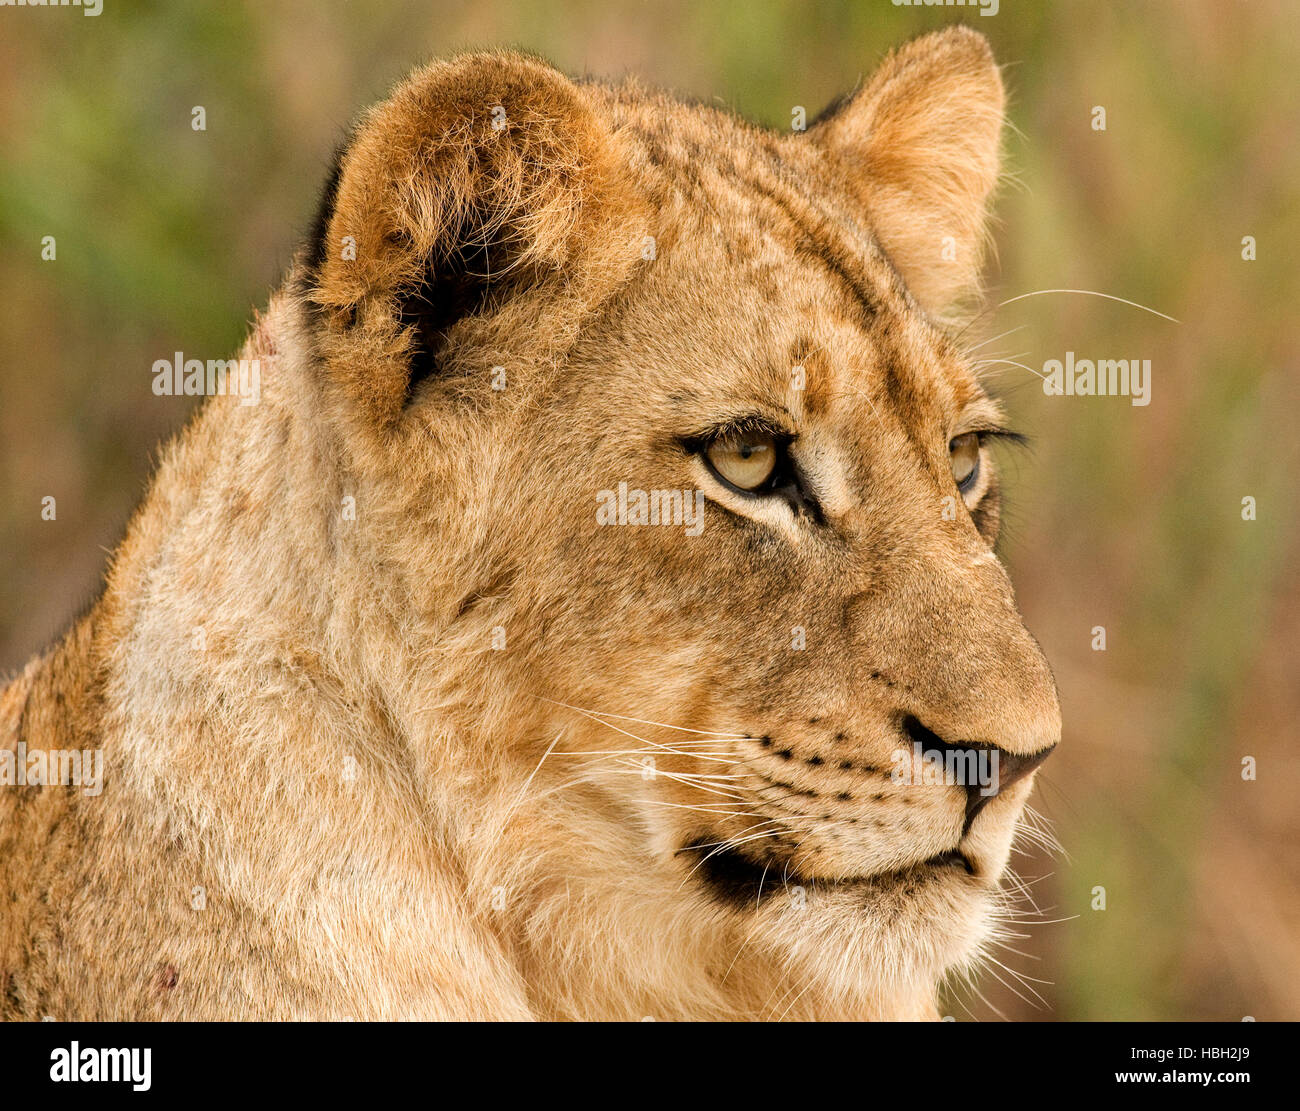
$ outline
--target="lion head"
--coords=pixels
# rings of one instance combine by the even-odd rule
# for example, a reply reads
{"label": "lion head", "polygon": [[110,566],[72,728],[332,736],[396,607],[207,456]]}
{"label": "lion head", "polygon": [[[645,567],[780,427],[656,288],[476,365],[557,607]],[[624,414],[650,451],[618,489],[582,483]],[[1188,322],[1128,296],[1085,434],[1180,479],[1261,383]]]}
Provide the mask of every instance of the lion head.
{"label": "lion head", "polygon": [[999,481],[988,443],[1011,433],[946,324],[976,280],[1003,119],[1002,82],[984,39],[958,27],[917,40],[886,59],[866,85],[805,128],[782,134],[626,84],[573,82],[540,61],[513,53],[472,54],[422,68],[362,120],[342,152],[313,241],[290,281],[333,482],[357,505],[357,527],[330,539],[360,593],[356,638],[394,728],[411,737],[423,791],[457,867],[467,909],[502,936],[539,1015],[927,1016],[943,974],[972,960],[996,928],[999,885],[1036,766],[1060,739],[1058,700],[1048,664],[1020,619],[1006,572],[993,550],[999,527]]}

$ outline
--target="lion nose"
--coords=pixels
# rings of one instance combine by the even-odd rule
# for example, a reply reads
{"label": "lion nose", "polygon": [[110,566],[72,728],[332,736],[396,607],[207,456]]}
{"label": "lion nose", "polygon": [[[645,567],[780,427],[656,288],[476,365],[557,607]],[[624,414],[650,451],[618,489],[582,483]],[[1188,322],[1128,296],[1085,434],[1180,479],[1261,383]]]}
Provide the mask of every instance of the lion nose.
{"label": "lion nose", "polygon": [[1013,753],[994,745],[949,743],[943,740],[910,714],[902,723],[903,731],[914,744],[919,744],[924,751],[936,751],[946,760],[949,752],[959,757],[956,766],[970,767],[969,757],[985,761],[989,775],[969,776],[964,784],[967,795],[963,836],[968,832],[974,819],[988,802],[1033,772],[1055,749],[1054,743],[1040,750],[1026,754]]}
{"label": "lion nose", "polygon": [[993,746],[990,751],[997,754],[997,767],[991,783],[988,787],[970,783],[966,784],[967,798],[963,836],[968,831],[974,819],[981,809],[993,798],[1030,774],[1054,751],[1054,745],[1027,755],[1014,754]]}

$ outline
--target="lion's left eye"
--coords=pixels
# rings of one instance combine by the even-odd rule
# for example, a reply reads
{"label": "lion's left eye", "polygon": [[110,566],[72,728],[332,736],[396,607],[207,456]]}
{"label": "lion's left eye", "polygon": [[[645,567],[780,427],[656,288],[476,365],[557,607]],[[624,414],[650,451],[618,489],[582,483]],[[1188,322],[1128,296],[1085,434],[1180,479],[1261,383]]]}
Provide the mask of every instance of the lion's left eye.
{"label": "lion's left eye", "polygon": [[952,472],[960,492],[965,493],[973,487],[978,478],[981,452],[979,434],[971,432],[953,438],[949,445]]}
{"label": "lion's left eye", "polygon": [[728,433],[709,444],[705,452],[708,462],[717,475],[734,487],[747,492],[758,492],[772,477],[776,469],[779,444],[771,433],[763,430]]}

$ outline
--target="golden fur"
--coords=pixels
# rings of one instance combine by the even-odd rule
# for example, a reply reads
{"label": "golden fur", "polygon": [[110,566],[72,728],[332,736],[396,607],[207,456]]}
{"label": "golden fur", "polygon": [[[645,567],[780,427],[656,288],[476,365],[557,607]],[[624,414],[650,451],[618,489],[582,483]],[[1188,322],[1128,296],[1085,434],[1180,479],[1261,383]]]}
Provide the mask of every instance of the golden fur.
{"label": "golden fur", "polygon": [[[999,516],[991,460],[964,505],[950,474],[949,438],[999,419],[962,354],[935,321],[974,284],[1002,117],[1002,85],[984,39],[959,27],[916,40],[886,60],[870,84],[804,133],[781,135],[626,84],[573,83],[543,63],[514,53],[472,54],[422,68],[362,119],[345,151],[317,233],[240,353],[261,360],[261,403],[211,398],[168,449],[93,609],[0,698],[0,748],[104,750],[103,794],[66,786],[0,787],[0,1014],[10,1018],[933,1018],[938,981],[973,959],[995,928],[998,886],[1030,780],[1000,793],[965,831],[962,787],[899,786],[888,773],[909,717],[942,738],[1037,754],[1060,734],[1055,687],[991,548]],[[744,499],[713,480],[682,441],[720,420],[752,415],[789,424],[823,517],[815,522],[773,499]],[[706,491],[704,530],[598,526],[597,493],[617,486]],[[710,847],[726,845],[727,859],[771,869],[754,901],[730,891]],[[973,872],[923,864],[960,844]]]}

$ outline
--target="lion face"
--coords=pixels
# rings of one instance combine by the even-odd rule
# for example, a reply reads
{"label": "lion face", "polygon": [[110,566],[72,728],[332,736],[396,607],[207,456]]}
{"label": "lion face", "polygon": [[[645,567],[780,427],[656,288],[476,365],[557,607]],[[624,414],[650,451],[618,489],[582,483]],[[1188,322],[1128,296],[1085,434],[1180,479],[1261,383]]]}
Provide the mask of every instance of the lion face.
{"label": "lion face", "polygon": [[[508,55],[471,58],[420,73],[368,119],[349,150],[302,288],[345,454],[393,578],[390,599],[409,640],[408,681],[462,707],[457,736],[493,752],[482,773],[586,811],[568,869],[697,908],[702,930],[735,939],[852,997],[925,991],[988,938],[1001,877],[1035,768],[1060,737],[1059,709],[1050,669],[1019,617],[1006,573],[992,550],[999,524],[999,480],[988,445],[1007,433],[1003,414],[936,319],[974,276],[986,199],[996,177],[1002,89],[982,38],[957,29],[919,40],[887,61],[867,88],[807,132],[778,137],[721,114],[621,88],[572,84],[539,63]],[[627,855],[635,880],[593,857],[602,839]],[[347,236],[358,246],[353,260],[333,249]]]}
{"label": "lion face", "polygon": [[[564,413],[584,394],[596,417],[575,459],[550,458],[533,481],[587,497],[561,498],[545,511],[574,524],[573,542],[556,546],[546,578],[571,584],[553,648],[537,670],[569,681],[548,696],[597,715],[569,726],[584,744],[620,751],[609,788],[638,798],[657,849],[675,855],[684,872],[737,914],[778,920],[796,885],[810,904],[885,922],[880,932],[948,958],[977,940],[984,908],[1004,866],[1029,782],[1020,769],[1057,743],[1059,714],[1050,671],[1018,616],[1006,572],[990,550],[998,528],[998,478],[986,443],[1005,423],[963,359],[923,317],[864,237],[854,245],[866,264],[855,283],[789,247],[790,226],[739,185],[727,202],[716,200],[724,226],[757,228],[747,246],[688,219],[678,233],[692,248],[666,260],[641,293],[633,286],[601,336],[581,343],[572,365],[583,369],[539,426],[542,441],[563,442]],[[998,759],[1000,790],[928,781],[914,754],[964,750]],[[660,493],[660,525],[636,523],[641,490],[641,521],[654,513],[656,491],[702,492],[702,520],[681,523]],[[672,302],[653,288],[659,282],[697,292],[698,302]],[[734,278],[748,265],[771,273],[772,287]],[[643,358],[657,329],[664,358]]]}

